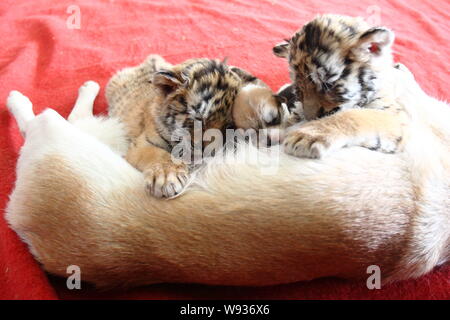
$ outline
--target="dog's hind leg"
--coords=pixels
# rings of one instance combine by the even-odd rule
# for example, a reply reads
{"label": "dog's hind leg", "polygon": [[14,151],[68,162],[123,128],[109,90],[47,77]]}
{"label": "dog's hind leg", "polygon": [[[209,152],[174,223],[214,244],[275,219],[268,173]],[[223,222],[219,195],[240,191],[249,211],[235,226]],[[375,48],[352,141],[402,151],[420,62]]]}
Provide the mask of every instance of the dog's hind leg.
{"label": "dog's hind leg", "polygon": [[86,81],[79,89],[79,94],[73,109],[68,118],[68,121],[80,130],[93,136],[107,145],[121,156],[125,155],[128,149],[129,141],[127,137],[127,133],[124,126],[118,118],[105,116],[93,116],[93,104],[95,99],[98,94],[100,87],[95,81]]}
{"label": "dog's hind leg", "polygon": [[86,81],[79,89],[79,93],[77,99],[73,108],[68,118],[69,123],[73,123],[76,121],[81,119],[93,117],[93,106],[95,99],[99,93],[100,87],[97,82],[91,81]]}
{"label": "dog's hind leg", "polygon": [[33,106],[30,100],[24,95],[17,91],[11,91],[7,99],[7,106],[9,110],[16,120],[20,131],[24,138],[26,134],[27,125],[30,121],[34,119],[35,116],[33,110]]}

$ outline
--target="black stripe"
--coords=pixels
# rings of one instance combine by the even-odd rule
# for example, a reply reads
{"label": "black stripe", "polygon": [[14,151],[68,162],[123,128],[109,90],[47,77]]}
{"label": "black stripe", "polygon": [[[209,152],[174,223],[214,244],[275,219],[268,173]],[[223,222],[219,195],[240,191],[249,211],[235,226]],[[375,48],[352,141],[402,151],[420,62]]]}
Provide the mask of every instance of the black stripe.
{"label": "black stripe", "polygon": [[358,71],[358,82],[361,88],[362,89],[363,89],[365,85],[364,84],[364,76],[366,71],[364,67],[360,67]]}
{"label": "black stripe", "polygon": [[348,57],[345,57],[344,62],[344,64],[348,66],[349,65],[353,63],[354,61],[354,60]]}
{"label": "black stripe", "polygon": [[322,67],[323,67],[322,63],[319,61],[317,57],[313,57],[312,60],[312,62],[316,67],[318,69]]}
{"label": "black stripe", "polygon": [[388,31],[384,28],[379,27],[375,27],[375,28],[370,29],[360,36],[360,39],[363,39],[379,32],[386,32]]}
{"label": "black stripe", "polygon": [[160,137],[163,141],[167,143],[167,146],[164,146],[152,141],[146,136],[146,142],[151,145],[161,149],[167,150],[167,147],[171,145],[161,136]]}
{"label": "black stripe", "polygon": [[311,22],[304,26],[305,40],[305,45],[308,52],[312,52],[317,46],[320,40],[322,33],[322,31],[320,27],[313,22]]}

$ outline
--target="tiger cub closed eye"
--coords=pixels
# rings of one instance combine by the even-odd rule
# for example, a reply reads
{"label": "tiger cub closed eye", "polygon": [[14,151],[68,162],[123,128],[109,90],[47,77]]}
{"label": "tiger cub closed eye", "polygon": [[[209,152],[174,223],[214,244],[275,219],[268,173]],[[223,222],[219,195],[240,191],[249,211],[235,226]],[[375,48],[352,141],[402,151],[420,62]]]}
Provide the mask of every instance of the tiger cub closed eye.
{"label": "tiger cub closed eye", "polygon": [[288,59],[293,89],[301,105],[303,115],[308,122],[292,127],[287,132],[283,143],[287,153],[301,157],[319,158],[332,151],[343,147],[360,146],[388,153],[399,151],[403,142],[403,127],[408,120],[403,108],[396,103],[394,94],[391,88],[395,73],[400,71],[393,68],[391,49],[394,39],[393,33],[387,28],[369,26],[363,19],[336,15],[321,15],[305,25],[290,39],[273,47],[274,55]]}
{"label": "tiger cub closed eye", "polygon": [[160,56],[152,55],[140,66],[122,70],[111,79],[106,89],[106,94],[109,105],[109,115],[120,119],[127,129],[131,142],[126,158],[129,162],[144,174],[148,192],[157,197],[172,197],[180,193],[188,181],[192,166],[182,161],[173,161],[172,151],[189,133],[191,147],[195,144],[194,123],[201,123],[203,132],[209,129],[217,129],[223,132],[228,128],[258,129],[268,127],[274,128],[281,123],[283,112],[280,101],[264,83],[242,69],[228,66],[220,61],[207,59],[191,59],[177,65],[171,65]]}

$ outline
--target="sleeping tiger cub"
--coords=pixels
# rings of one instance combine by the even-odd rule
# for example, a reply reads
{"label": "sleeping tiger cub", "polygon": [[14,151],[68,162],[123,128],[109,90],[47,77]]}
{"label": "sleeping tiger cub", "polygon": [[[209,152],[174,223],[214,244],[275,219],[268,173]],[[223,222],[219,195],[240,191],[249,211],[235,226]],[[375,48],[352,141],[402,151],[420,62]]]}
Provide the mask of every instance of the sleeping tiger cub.
{"label": "sleeping tiger cub", "polygon": [[[177,65],[171,65],[158,55],[152,55],[140,66],[125,69],[116,74],[107,85],[106,94],[109,106],[109,115],[120,119],[126,127],[131,143],[126,158],[134,167],[143,172],[149,193],[157,197],[172,197],[180,193],[187,182],[192,166],[184,161],[173,161],[172,152],[188,135],[189,145],[193,147],[198,142],[194,141],[196,125],[200,124],[203,132],[209,129],[217,129],[224,133],[227,128],[257,129],[278,127],[285,116],[281,104],[281,100],[262,82],[245,71],[235,67],[231,67],[220,61],[207,59],[191,59]],[[201,148],[205,148],[208,143],[201,140]]]}
{"label": "sleeping tiger cub", "polygon": [[336,15],[320,15],[297,31],[291,39],[277,45],[273,48],[274,54],[288,60],[294,91],[301,104],[303,115],[308,122],[289,128],[283,143],[287,153],[301,157],[319,158],[336,149],[352,146],[360,146],[388,153],[399,151],[402,147],[405,125],[408,121],[408,117],[402,106],[395,102],[396,90],[394,73],[400,71],[394,67],[391,49],[394,39],[393,33],[387,28],[369,26],[363,19]]}

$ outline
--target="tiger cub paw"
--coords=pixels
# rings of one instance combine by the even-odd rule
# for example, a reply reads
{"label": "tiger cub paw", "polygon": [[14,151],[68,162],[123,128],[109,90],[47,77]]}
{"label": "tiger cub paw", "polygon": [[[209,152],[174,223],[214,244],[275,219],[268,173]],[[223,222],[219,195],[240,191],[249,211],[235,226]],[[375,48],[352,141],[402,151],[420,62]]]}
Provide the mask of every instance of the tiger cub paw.
{"label": "tiger cub paw", "polygon": [[381,134],[369,139],[367,139],[361,143],[361,146],[369,149],[375,151],[392,154],[397,152],[401,150],[402,136],[400,135],[395,135]]}
{"label": "tiger cub paw", "polygon": [[148,192],[151,195],[158,198],[170,198],[180,194],[187,183],[189,176],[188,169],[184,164],[179,165],[172,163],[167,163],[163,164],[155,164],[148,168],[144,172],[144,177],[146,184],[146,188]]}
{"label": "tiger cub paw", "polygon": [[298,157],[318,159],[323,157],[331,151],[343,147],[343,144],[331,134],[320,130],[311,125],[305,125],[287,134],[283,142],[284,149],[285,153]]}

